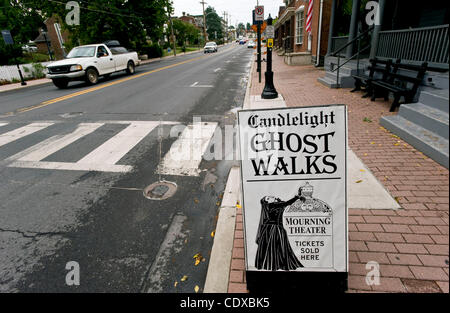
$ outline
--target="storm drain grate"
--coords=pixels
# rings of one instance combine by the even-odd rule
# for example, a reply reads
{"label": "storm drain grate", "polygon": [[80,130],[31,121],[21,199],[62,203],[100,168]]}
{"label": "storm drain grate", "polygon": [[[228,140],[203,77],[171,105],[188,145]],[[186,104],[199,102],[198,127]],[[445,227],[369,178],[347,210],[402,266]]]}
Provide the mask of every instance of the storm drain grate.
{"label": "storm drain grate", "polygon": [[151,200],[163,200],[167,199],[171,197],[175,194],[177,190],[177,186],[175,183],[166,181],[160,181],[155,183],[154,183],[144,189],[144,197]]}

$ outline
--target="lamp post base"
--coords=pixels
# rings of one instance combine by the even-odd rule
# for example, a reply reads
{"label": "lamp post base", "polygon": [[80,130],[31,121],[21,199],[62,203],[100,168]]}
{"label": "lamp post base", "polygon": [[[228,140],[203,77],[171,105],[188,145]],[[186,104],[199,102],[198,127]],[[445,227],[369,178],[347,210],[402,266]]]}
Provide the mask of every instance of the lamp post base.
{"label": "lamp post base", "polygon": [[265,75],[265,86],[261,96],[264,99],[275,99],[278,97],[278,93],[275,88],[274,86],[273,79],[273,72],[266,72]]}

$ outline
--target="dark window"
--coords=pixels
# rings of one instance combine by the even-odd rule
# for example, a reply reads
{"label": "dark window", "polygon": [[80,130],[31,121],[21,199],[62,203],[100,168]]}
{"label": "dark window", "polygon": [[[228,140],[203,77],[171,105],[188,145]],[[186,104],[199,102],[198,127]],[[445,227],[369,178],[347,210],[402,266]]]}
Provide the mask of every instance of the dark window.
{"label": "dark window", "polygon": [[98,54],[107,55],[105,56],[109,55],[109,54],[106,49],[105,47],[101,46],[99,46],[98,49]]}

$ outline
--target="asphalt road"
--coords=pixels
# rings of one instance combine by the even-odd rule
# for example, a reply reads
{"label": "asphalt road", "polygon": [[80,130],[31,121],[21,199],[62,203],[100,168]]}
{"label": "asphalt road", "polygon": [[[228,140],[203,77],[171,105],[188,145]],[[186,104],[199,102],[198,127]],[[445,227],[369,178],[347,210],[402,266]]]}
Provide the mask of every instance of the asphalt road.
{"label": "asphalt road", "polygon": [[[243,103],[252,50],[233,44],[220,48],[217,54],[197,53],[159,61],[138,67],[135,75],[115,74],[93,87],[77,82],[71,83],[68,89],[60,90],[50,84],[0,94],[0,292],[193,292],[196,285],[203,289],[218,211],[229,170],[234,161],[218,160],[202,160],[198,167],[199,175],[158,174],[158,166],[180,136],[169,136],[174,123],[192,125],[194,116],[210,127],[216,123],[219,128],[235,123],[234,109],[241,107]],[[171,198],[161,201],[149,200],[143,196],[143,189],[161,178],[176,183],[179,188]],[[76,261],[80,267],[80,285],[66,285],[67,262]],[[201,254],[200,264],[194,265],[196,254]]]}

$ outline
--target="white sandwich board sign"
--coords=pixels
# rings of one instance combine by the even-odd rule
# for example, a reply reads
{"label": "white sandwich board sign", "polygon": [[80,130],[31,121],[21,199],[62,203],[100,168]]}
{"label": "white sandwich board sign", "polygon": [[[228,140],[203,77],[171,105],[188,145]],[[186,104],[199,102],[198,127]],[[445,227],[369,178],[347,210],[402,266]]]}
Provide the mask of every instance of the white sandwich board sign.
{"label": "white sandwich board sign", "polygon": [[301,107],[275,109],[238,111],[241,165],[246,265],[246,271],[330,272],[348,272],[347,155],[347,110],[345,105],[331,105],[327,106]]}

